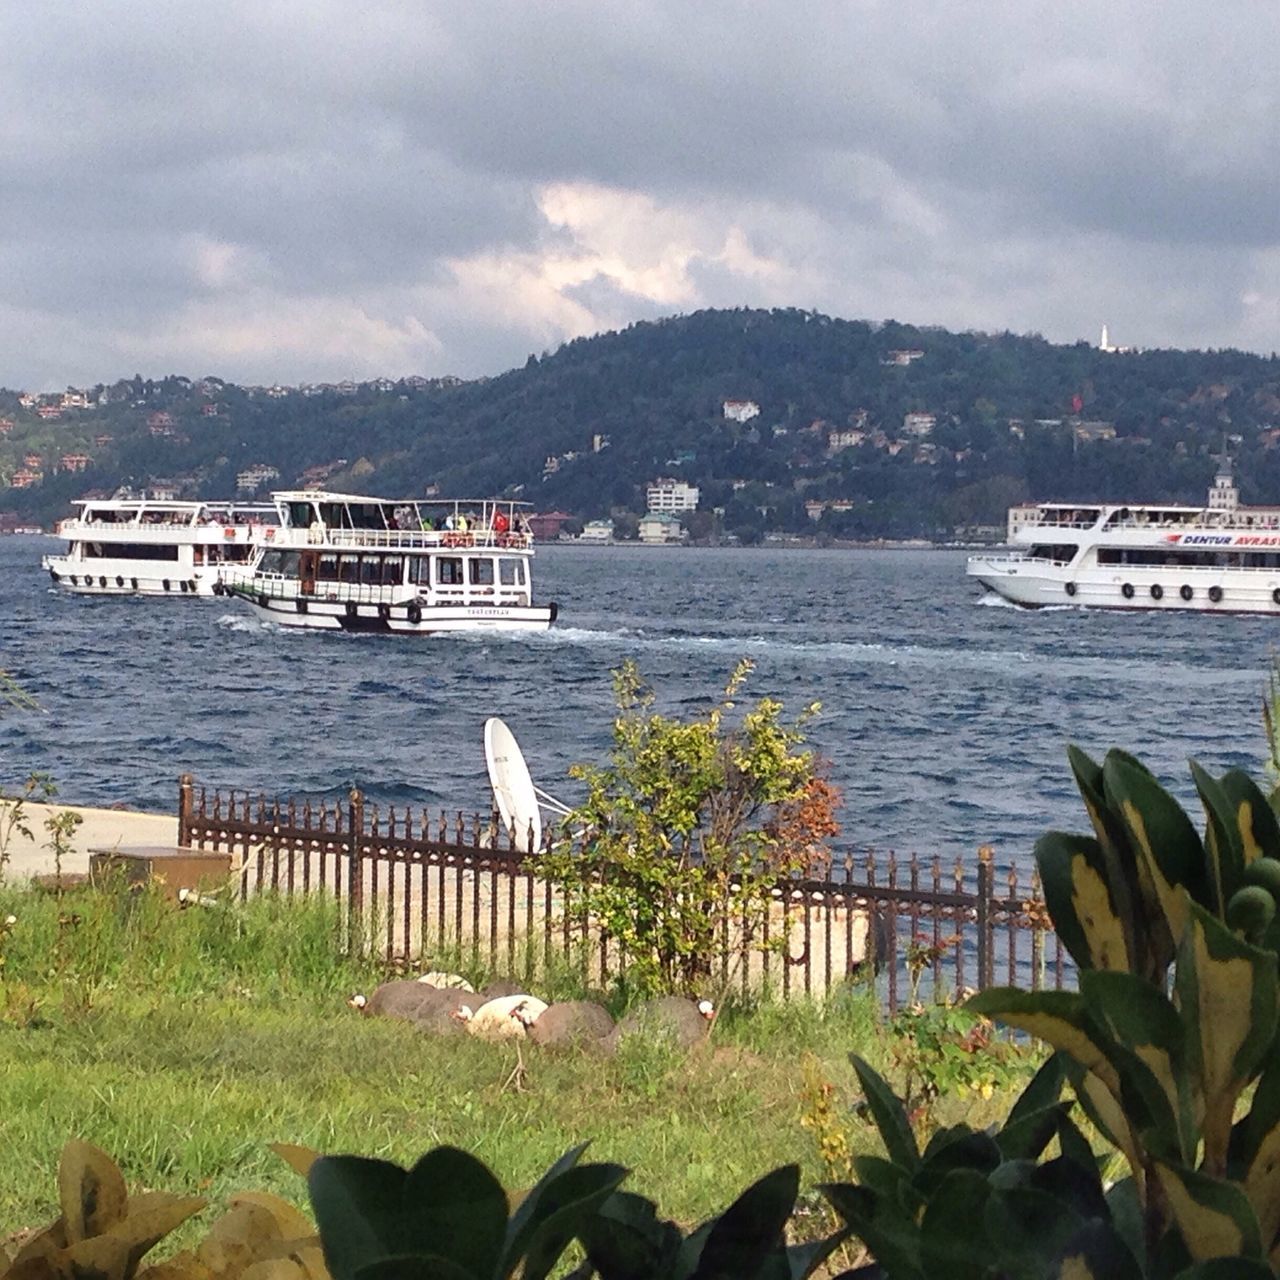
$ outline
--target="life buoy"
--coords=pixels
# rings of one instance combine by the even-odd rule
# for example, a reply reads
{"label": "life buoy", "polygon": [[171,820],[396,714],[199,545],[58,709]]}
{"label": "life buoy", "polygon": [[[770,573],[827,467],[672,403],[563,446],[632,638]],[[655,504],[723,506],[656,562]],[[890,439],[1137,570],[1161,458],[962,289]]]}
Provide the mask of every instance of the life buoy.
{"label": "life buoy", "polygon": [[219,597],[224,594],[224,588],[223,584],[220,580],[216,580],[212,585],[212,591],[214,595]]}
{"label": "life buoy", "polygon": [[99,579],[99,584],[101,588],[106,588],[107,584],[107,579],[105,575],[101,575]]}
{"label": "life buoy", "polygon": [[190,593],[196,593],[197,589],[197,583],[193,580],[189,580],[187,587]]}
{"label": "life buoy", "polygon": [[416,625],[420,624],[422,617],[421,607],[415,602],[409,604],[406,610],[406,615],[407,619],[412,625]]}
{"label": "life buoy", "polygon": [[138,590],[139,582],[138,584],[138,579],[135,577],[131,579],[131,586],[134,591]]}
{"label": "life buoy", "polygon": [[297,613],[304,614],[308,612],[308,603],[306,599],[299,597],[295,601],[295,608]]}
{"label": "life buoy", "polygon": [[348,618],[356,618],[358,615],[358,605],[353,601],[348,601],[345,606],[345,613]]}
{"label": "life buoy", "polygon": [[124,579],[122,575],[117,575],[116,580],[116,584],[118,588],[123,588],[124,584]]}
{"label": "life buoy", "polygon": [[51,580],[55,583],[60,582],[60,576],[57,571],[50,569],[50,574]]}
{"label": "life buoy", "polygon": [[186,581],[180,581],[179,586],[181,593],[186,593],[188,589],[188,585]]}
{"label": "life buoy", "polygon": [[234,540],[236,533],[234,527],[224,527],[223,534],[225,540]]}
{"label": "life buoy", "polygon": [[1194,591],[1190,584],[1184,584],[1180,589],[1179,593],[1182,600],[1188,602],[1192,600],[1194,595]]}
{"label": "life buoy", "polygon": [[1164,594],[1163,587],[1159,584],[1153,584],[1150,589],[1150,594],[1153,599],[1158,601],[1162,599]]}
{"label": "life buoy", "polygon": [[1077,592],[1077,585],[1073,582],[1067,582],[1065,585],[1066,594],[1071,597],[1075,596]]}
{"label": "life buoy", "polygon": [[1135,587],[1130,583],[1124,583],[1121,588],[1123,597],[1127,599],[1132,599],[1135,594]]}
{"label": "life buoy", "polygon": [[170,580],[166,578],[162,582],[163,590],[167,592],[171,590],[171,585]]}
{"label": "life buoy", "polygon": [[1272,596],[1273,602],[1280,606],[1280,587],[1273,589]]}
{"label": "life buoy", "polygon": [[265,610],[269,609],[268,597],[263,593],[259,593],[256,598],[259,607]]}
{"label": "life buoy", "polygon": [[378,615],[383,621],[387,621],[390,617],[391,610],[388,604],[383,603],[378,606]]}
{"label": "life buoy", "polygon": [[1207,593],[1210,601],[1216,604],[1222,601],[1223,595],[1223,591],[1220,586],[1214,585],[1209,588]]}

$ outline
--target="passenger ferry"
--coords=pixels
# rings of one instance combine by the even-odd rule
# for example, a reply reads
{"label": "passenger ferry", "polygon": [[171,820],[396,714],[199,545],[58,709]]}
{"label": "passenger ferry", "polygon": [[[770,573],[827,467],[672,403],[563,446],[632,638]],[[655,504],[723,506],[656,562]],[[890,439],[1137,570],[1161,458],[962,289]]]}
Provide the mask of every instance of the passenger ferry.
{"label": "passenger ferry", "polygon": [[81,594],[214,595],[214,586],[237,569],[246,568],[259,544],[275,534],[279,516],[274,505],[170,500],[109,499],[77,501],[78,513],[56,525],[55,535],[68,541],[67,550],[41,559],[55,584]]}
{"label": "passenger ferry", "polygon": [[1223,458],[1205,506],[1041,503],[1012,508],[1009,513],[1009,542],[1022,549],[1003,555],[975,555],[968,560],[967,574],[1009,601],[1029,607],[1072,604],[1093,608],[1182,610],[1280,615],[1280,508],[1240,506],[1229,462]]}
{"label": "passenger ferry", "polygon": [[534,603],[532,580],[533,544],[522,511],[528,504],[490,499],[467,501],[399,501],[319,491],[274,493],[280,526],[271,546],[262,546],[247,575],[230,575],[218,589],[249,604],[261,616],[284,626],[420,634],[478,631],[539,631],[549,629],[557,615],[557,605]]}

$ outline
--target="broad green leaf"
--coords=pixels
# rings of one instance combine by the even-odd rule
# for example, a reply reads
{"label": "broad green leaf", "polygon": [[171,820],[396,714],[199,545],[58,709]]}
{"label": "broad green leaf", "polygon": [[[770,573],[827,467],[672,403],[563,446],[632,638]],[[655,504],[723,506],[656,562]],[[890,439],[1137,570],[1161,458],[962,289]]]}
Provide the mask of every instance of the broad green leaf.
{"label": "broad green leaf", "polygon": [[504,1248],[503,1271],[507,1270],[512,1260],[522,1256],[530,1234],[536,1224],[535,1219],[538,1215],[543,1193],[548,1185],[562,1174],[577,1165],[589,1144],[583,1143],[568,1150],[551,1165],[524,1197],[513,1213],[506,1227]]}
{"label": "broad green leaf", "polygon": [[795,1164],[776,1169],[745,1190],[715,1222],[703,1246],[693,1280],[727,1280],[734,1277],[749,1277],[759,1272],[766,1256],[784,1247],[786,1226],[791,1216],[799,1188],[799,1168]]}
{"label": "broad green leaf", "polygon": [[1117,1094],[1094,1073],[1085,1069],[1073,1061],[1068,1061],[1067,1071],[1078,1100],[1087,1116],[1109,1142],[1126,1155],[1132,1169],[1137,1170],[1142,1167],[1142,1160],[1135,1135]]}
{"label": "broad green leaf", "polygon": [[1008,1121],[994,1138],[1005,1161],[1036,1159],[1059,1131],[1061,1123],[1066,1120],[1072,1104],[1064,1101]]}
{"label": "broad green leaf", "polygon": [[542,1188],[536,1213],[529,1221],[529,1230],[521,1251],[505,1251],[499,1273],[504,1277],[514,1274],[518,1266],[523,1280],[543,1280],[559,1260],[568,1245],[581,1228],[615,1192],[628,1173],[623,1166],[611,1164],[590,1164],[564,1170]]}
{"label": "broad green leaf", "polygon": [[411,1254],[386,1257],[372,1262],[357,1271],[352,1280],[477,1280],[472,1274],[448,1258],[432,1254]]}
{"label": "broad green leaf", "polygon": [[1106,1033],[1091,1016],[1084,999],[1079,993],[1062,991],[1025,992],[1015,988],[988,988],[966,1002],[967,1009],[1010,1025],[1039,1038],[1067,1055],[1082,1067],[1094,1073],[1118,1096],[1119,1080],[1109,1058],[1113,1045]]}
{"label": "broad green leaf", "polygon": [[476,1276],[488,1277],[494,1274],[503,1250],[509,1207],[505,1190],[485,1164],[471,1154],[454,1147],[442,1146],[425,1153],[409,1171],[403,1186],[401,1216],[397,1224],[396,1252],[432,1254],[443,1257]]}
{"label": "broad green leaf", "polygon": [[1210,1167],[1225,1168],[1235,1100],[1254,1074],[1275,1037],[1277,1022],[1277,956],[1242,942],[1215,917],[1198,905],[1190,904],[1188,926],[1180,948],[1176,979],[1179,1008],[1187,1026],[1187,1062],[1203,1096],[1205,1157]]}
{"label": "broad green leaf", "polygon": [[1129,1247],[1117,1232],[1105,1222],[1089,1222],[1063,1245],[1056,1260],[1044,1274],[1054,1280],[1143,1280],[1143,1272]]}
{"label": "broad green leaf", "polygon": [[926,1280],[921,1258],[921,1230],[914,1217],[908,1216],[867,1189],[847,1184],[824,1184],[819,1189],[854,1235],[863,1242],[893,1280]]}
{"label": "broad green leaf", "polygon": [[1149,873],[1175,943],[1181,938],[1187,919],[1187,902],[1181,891],[1185,889],[1193,901],[1204,902],[1208,894],[1204,850],[1194,826],[1178,802],[1163,789],[1145,769],[1135,767],[1130,760],[1115,752],[1110,752],[1104,765],[1104,781],[1109,805],[1119,813],[1129,839]]}
{"label": "broad green leaf", "polygon": [[1198,1261],[1221,1257],[1262,1258],[1258,1221],[1243,1191],[1236,1185],[1188,1168],[1156,1162],[1155,1171],[1171,1213],[1192,1260]]}
{"label": "broad green leaf", "polygon": [[[1157,1132],[1145,1135],[1155,1154],[1187,1162],[1193,1157],[1198,1138],[1196,1118],[1185,1071],[1184,1027],[1177,1010],[1164,994],[1134,974],[1093,971],[1080,974],[1080,989],[1096,1019],[1103,1023],[1114,1040],[1133,1057],[1115,1060],[1121,1075],[1122,1097],[1131,1099],[1136,1091],[1148,1118],[1140,1127]],[[1131,1109],[1131,1125],[1136,1121]]]}
{"label": "broad green leaf", "polygon": [[1130,1176],[1119,1180],[1109,1187],[1105,1193],[1111,1225],[1124,1242],[1141,1268],[1146,1268],[1146,1251],[1144,1207],[1138,1191],[1138,1184],[1134,1177]]}
{"label": "broad green leaf", "polygon": [[313,1161],[308,1176],[308,1187],[323,1246],[326,1262],[334,1280],[353,1280],[357,1271],[387,1257],[405,1252],[400,1246],[398,1229],[406,1170],[387,1161],[351,1156],[328,1156]]}
{"label": "broad green leaf", "polygon": [[1067,1156],[1060,1156],[1038,1166],[1033,1170],[1028,1184],[1032,1189],[1046,1193],[1064,1208],[1071,1208],[1083,1219],[1104,1219],[1109,1215],[1101,1180],[1096,1163],[1083,1164]]}
{"label": "broad green leaf", "polygon": [[985,1176],[971,1169],[956,1169],[949,1173],[937,1189],[926,1209],[921,1224],[921,1260],[926,1273],[931,1276],[946,1276],[950,1280],[981,1280],[989,1273],[988,1241],[985,1227],[987,1203],[994,1193]]}
{"label": "broad green leaf", "polygon": [[901,1102],[880,1075],[863,1058],[851,1053],[850,1059],[857,1074],[868,1104],[890,1159],[909,1172],[914,1172],[920,1165],[919,1148]]}
{"label": "broad green leaf", "polygon": [[1193,759],[1190,764],[1192,776],[1206,813],[1207,824],[1204,845],[1208,856],[1207,869],[1211,894],[1206,906],[1221,918],[1224,914],[1227,902],[1239,884],[1246,860],[1242,847],[1235,809],[1225,789]]}
{"label": "broad green leaf", "polygon": [[1266,797],[1249,776],[1240,769],[1227,770],[1219,781],[1234,810],[1245,866],[1260,857],[1280,858],[1280,825]]}
{"label": "broad green leaf", "polygon": [[1034,851],[1045,900],[1059,938],[1081,970],[1102,969],[1130,970],[1132,962],[1124,919],[1109,883],[1105,856],[1098,842],[1087,837],[1049,831],[1037,841]]}
{"label": "broad green leaf", "polygon": [[654,1203],[639,1195],[620,1191],[607,1198],[598,1211],[580,1225],[578,1237],[591,1263],[604,1280],[647,1280],[668,1274],[681,1241],[680,1233],[672,1223],[658,1219]]}
{"label": "broad green leaf", "polygon": [[1274,1273],[1270,1267],[1260,1262],[1237,1258],[1218,1258],[1196,1263],[1178,1273],[1174,1280],[1274,1280]]}
{"label": "broad green leaf", "polygon": [[912,1185],[927,1201],[936,1193],[941,1183],[954,1169],[969,1169],[987,1176],[1000,1165],[1002,1158],[1001,1149],[988,1134],[971,1131],[954,1133],[949,1140],[930,1147],[912,1179]]}
{"label": "broad green leaf", "polygon": [[911,1174],[887,1159],[870,1155],[853,1157],[853,1169],[859,1184],[908,1214],[913,1215],[924,1205],[919,1193],[912,1185]]}
{"label": "broad green leaf", "polygon": [[1232,1155],[1234,1161],[1244,1166],[1243,1179],[1245,1191],[1258,1218],[1263,1242],[1273,1242],[1280,1231],[1280,1061],[1274,1044],[1268,1056],[1268,1064],[1254,1092],[1249,1113],[1233,1133]]}
{"label": "broad green leaf", "polygon": [[1056,1053],[1049,1055],[1028,1083],[1010,1110],[1006,1124],[1019,1122],[1025,1115],[1044,1110],[1059,1101],[1066,1075],[1061,1055]]}
{"label": "broad green leaf", "polygon": [[992,1192],[985,1206],[985,1232],[1004,1271],[1016,1274],[1043,1274],[1049,1263],[1084,1226],[1087,1220],[1048,1191],[1028,1187]]}

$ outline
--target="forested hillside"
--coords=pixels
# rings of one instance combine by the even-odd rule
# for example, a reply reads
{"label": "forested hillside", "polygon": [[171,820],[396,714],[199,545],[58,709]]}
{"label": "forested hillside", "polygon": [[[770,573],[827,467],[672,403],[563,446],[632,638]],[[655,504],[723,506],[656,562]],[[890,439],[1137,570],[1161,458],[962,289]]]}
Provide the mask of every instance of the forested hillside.
{"label": "forested hillside", "polygon": [[412,379],[302,388],[243,388],[212,377],[135,378],[49,396],[0,390],[0,485],[0,511],[47,523],[84,492],[170,483],[184,496],[230,496],[247,468],[268,468],[262,490],[308,483],[395,496],[420,496],[431,484],[447,495],[519,494],[543,511],[558,508],[582,519],[644,512],[644,486],[661,475],[682,479],[702,489],[695,534],[722,528],[750,540],[771,529],[855,536],[945,536],[976,525],[1002,524],[1006,506],[1024,498],[1201,501],[1224,442],[1236,459],[1243,500],[1280,502],[1280,361],[1240,352],[1114,352],[1009,334],[964,333],[832,319],[803,311],[705,311],[572,342],[500,376],[474,381]]}

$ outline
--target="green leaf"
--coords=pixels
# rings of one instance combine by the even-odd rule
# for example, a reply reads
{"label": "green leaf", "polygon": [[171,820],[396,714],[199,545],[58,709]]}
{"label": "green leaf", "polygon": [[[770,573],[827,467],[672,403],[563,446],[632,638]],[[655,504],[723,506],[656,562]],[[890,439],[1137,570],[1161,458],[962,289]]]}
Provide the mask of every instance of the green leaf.
{"label": "green leaf", "polygon": [[577,1235],[591,1263],[603,1280],[652,1280],[669,1272],[681,1242],[680,1232],[672,1223],[658,1219],[654,1203],[639,1195],[618,1191],[606,1199],[598,1211],[581,1224]]}
{"label": "green leaf", "polygon": [[1189,924],[1180,948],[1176,979],[1179,1008],[1187,1026],[1187,1057],[1194,1081],[1199,1084],[1204,1100],[1203,1132],[1208,1167],[1225,1168],[1235,1101],[1259,1066],[1277,1031],[1277,956],[1245,944],[1205,909],[1192,904],[1189,909]]}
{"label": "green leaf", "polygon": [[1188,1168],[1157,1162],[1155,1170],[1170,1211],[1192,1260],[1197,1261],[1227,1256],[1261,1259],[1262,1251],[1257,1218],[1243,1191],[1236,1185]]}
{"label": "green leaf", "polygon": [[400,1252],[397,1228],[401,1209],[401,1193],[408,1174],[403,1168],[386,1161],[350,1156],[327,1156],[313,1162],[307,1178],[310,1198],[324,1249],[325,1261],[334,1280],[353,1280],[358,1269]]}
{"label": "green leaf", "polygon": [[1273,1242],[1280,1231],[1280,1057],[1274,1044],[1267,1055],[1267,1065],[1253,1094],[1249,1113],[1235,1128],[1232,1135],[1232,1170],[1237,1180],[1242,1182],[1259,1221],[1261,1237],[1264,1242]]}
{"label": "green leaf", "polygon": [[748,1280],[762,1270],[767,1256],[785,1246],[785,1229],[793,1210],[799,1187],[799,1168],[794,1164],[773,1170],[744,1191],[715,1222],[703,1246],[693,1280]]}
{"label": "green leaf", "polygon": [[1143,1280],[1143,1272],[1126,1243],[1114,1229],[1104,1222],[1089,1222],[1064,1244],[1055,1262],[1044,1274],[1057,1280]]}
{"label": "green leaf", "polygon": [[992,1192],[985,1208],[984,1230],[1003,1269],[1019,1273],[1042,1274],[1048,1263],[1085,1224],[1085,1220],[1070,1205],[1062,1203],[1051,1193],[1036,1188],[1024,1187]]}
{"label": "green leaf", "polygon": [[1144,1208],[1135,1178],[1128,1176],[1114,1183],[1105,1193],[1111,1223],[1141,1268],[1146,1268],[1146,1253]]}
{"label": "green leaf", "polygon": [[1066,1076],[1063,1062],[1059,1054],[1055,1053],[1048,1056],[1035,1073],[1011,1108],[1005,1125],[1019,1122],[1024,1116],[1049,1108],[1059,1101]]}
{"label": "green leaf", "polygon": [[965,1006],[969,1010],[1008,1024],[1039,1038],[1067,1055],[1081,1066],[1095,1073],[1118,1095],[1119,1079],[1110,1061],[1113,1045],[1105,1031],[1091,1016],[1084,998],[1078,992],[1056,991],[1025,992],[1015,988],[988,988],[971,998]]}
{"label": "green leaf", "polygon": [[913,1215],[924,1205],[919,1193],[912,1185],[911,1176],[904,1169],[888,1160],[875,1156],[858,1156],[853,1159],[853,1168],[860,1185],[866,1188],[907,1214]]}
{"label": "green leaf", "polygon": [[519,1265],[522,1280],[543,1280],[559,1260],[565,1249],[581,1228],[613,1194],[628,1174],[623,1166],[611,1164],[591,1164],[565,1170],[542,1187],[536,1211],[529,1220],[527,1233],[521,1232],[522,1248],[504,1252],[500,1276],[512,1275]]}
{"label": "green leaf", "polygon": [[1218,1258],[1196,1263],[1178,1273],[1174,1280],[1275,1280],[1275,1275],[1270,1267],[1260,1262],[1237,1258]]}
{"label": "green leaf", "polygon": [[354,1280],[474,1280],[473,1274],[446,1258],[431,1254],[410,1254],[382,1258],[359,1269],[355,1274]]}
{"label": "green leaf", "polygon": [[1072,1104],[1062,1101],[1040,1111],[1024,1115],[1015,1121],[1007,1122],[994,1139],[1005,1161],[1036,1159],[1058,1132],[1061,1121],[1066,1119]]}
{"label": "green leaf", "polygon": [[912,1173],[919,1167],[920,1157],[916,1140],[902,1104],[881,1076],[863,1058],[851,1053],[850,1059],[857,1074],[873,1118],[880,1133],[890,1160]]}
{"label": "green leaf", "polygon": [[921,1224],[921,1261],[926,1274],[956,1280],[982,1280],[988,1273],[990,1246],[985,1227],[987,1204],[994,1192],[985,1176],[971,1169],[956,1169],[949,1173],[939,1186],[925,1211]]}
{"label": "green leaf", "polygon": [[507,1224],[508,1204],[505,1190],[483,1162],[461,1149],[443,1146],[424,1154],[409,1172],[403,1187],[398,1239],[402,1247],[396,1252],[419,1252],[443,1257],[476,1277],[486,1280],[494,1274],[501,1256]]}
{"label": "green leaf", "polygon": [[589,1144],[583,1143],[569,1149],[549,1167],[516,1208],[506,1226],[503,1267],[504,1274],[510,1259],[522,1257],[534,1219],[538,1212],[543,1193],[548,1185],[561,1175],[577,1165]]}
{"label": "green leaf", "polygon": [[1109,806],[1119,814],[1129,840],[1149,874],[1175,943],[1182,937],[1188,910],[1180,890],[1185,888],[1195,902],[1205,902],[1209,893],[1206,877],[1206,857],[1199,836],[1183,809],[1144,768],[1136,767],[1132,760],[1115,751],[1108,753],[1103,769],[1105,788]]}
{"label": "green leaf", "polygon": [[851,1232],[865,1244],[888,1275],[895,1280],[925,1280],[921,1257],[921,1232],[916,1220],[868,1189],[848,1184],[823,1184],[819,1189]]}
{"label": "green leaf", "polygon": [[1204,904],[1221,918],[1224,914],[1227,902],[1238,886],[1246,862],[1234,807],[1224,788],[1193,759],[1189,764],[1193,779],[1205,810],[1207,822],[1205,844],[1210,893],[1209,901]]}
{"label": "green leaf", "polygon": [[1240,839],[1244,866],[1260,857],[1280,858],[1280,824],[1266,797],[1249,776],[1241,770],[1233,769],[1226,772],[1219,782],[1232,807]]}
{"label": "green leaf", "polygon": [[[1122,1096],[1130,1101],[1130,1120],[1143,1129],[1149,1148],[1162,1157],[1187,1162],[1192,1158],[1199,1137],[1187,1082],[1184,1026],[1177,1010],[1163,993],[1133,973],[1085,972],[1080,975],[1080,991],[1097,1017],[1127,1054],[1114,1058],[1121,1077]],[[1138,1122],[1134,1100],[1140,1100],[1145,1119]]]}
{"label": "green leaf", "polygon": [[1107,862],[1100,843],[1087,837],[1051,831],[1035,842],[1034,855],[1040,875],[1046,905],[1060,939],[1080,969],[1129,969],[1132,963],[1124,918],[1109,883]]}
{"label": "green leaf", "polygon": [[912,1186],[927,1200],[938,1191],[940,1185],[954,1169],[970,1169],[986,1177],[1000,1165],[1002,1158],[1001,1150],[994,1140],[985,1133],[969,1131],[952,1134],[949,1140],[931,1146],[912,1180]]}

